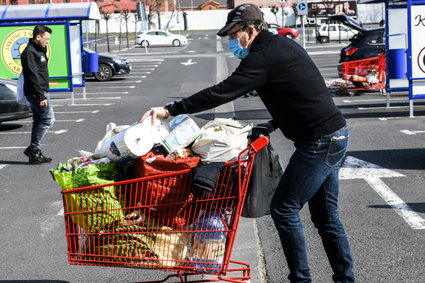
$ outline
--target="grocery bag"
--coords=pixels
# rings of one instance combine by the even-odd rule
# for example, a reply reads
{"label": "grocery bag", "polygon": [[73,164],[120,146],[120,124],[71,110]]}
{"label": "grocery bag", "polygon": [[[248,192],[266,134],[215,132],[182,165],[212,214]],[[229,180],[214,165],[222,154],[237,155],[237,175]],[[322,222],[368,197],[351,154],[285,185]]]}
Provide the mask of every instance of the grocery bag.
{"label": "grocery bag", "polygon": [[[123,266],[130,267],[129,263],[135,263],[146,268],[171,267],[182,265],[186,258],[187,248],[191,240],[191,234],[179,232],[169,227],[156,224],[152,219],[150,219],[143,217],[129,223],[122,221],[114,223],[99,233],[87,236],[82,243],[83,252],[85,260],[98,261],[113,261],[115,266],[121,266],[116,262],[122,262]],[[141,213],[136,211],[131,213]]]}
{"label": "grocery bag", "polygon": [[30,104],[25,95],[24,90],[24,76],[22,71],[17,81],[17,93],[16,102],[19,104],[23,105],[30,106]]}
{"label": "grocery bag", "polygon": [[209,122],[201,128],[201,134],[191,147],[192,151],[200,156],[203,163],[218,162],[224,162],[236,160],[240,152],[246,148],[248,143],[247,136],[252,127],[251,125],[230,119],[221,118],[217,118]]}
{"label": "grocery bag", "polygon": [[[149,211],[149,216],[169,227],[178,228],[191,224],[195,218],[194,209],[190,203],[193,200],[194,196],[188,185],[188,177],[185,175],[177,175],[163,180],[159,180],[156,182],[148,182],[145,186],[137,187],[133,192],[133,196],[126,198],[131,201],[126,206],[147,205],[159,205],[153,210]],[[152,151],[140,158],[135,168],[135,178],[139,177],[156,176],[162,174],[189,169],[195,167],[199,164],[200,160],[199,156],[193,157],[186,157],[175,160],[168,160],[162,155],[155,155]]]}
{"label": "grocery bag", "polygon": [[283,168],[281,160],[278,154],[274,149],[270,143],[269,145],[256,154],[251,175],[251,180],[248,189],[243,209],[242,216],[255,218],[270,214],[270,204],[276,189],[283,174]]}
{"label": "grocery bag", "polygon": [[[113,222],[122,218],[123,214],[121,209],[121,205],[116,195],[116,190],[114,186],[107,186],[95,190],[66,193],[64,194],[65,204],[68,213],[73,213],[71,217],[75,223],[85,230],[91,232],[96,232]],[[119,174],[114,163],[108,163],[106,164],[91,164],[85,168],[72,171],[64,172],[60,170],[52,170],[51,174],[64,191],[78,188],[111,183],[118,179]]]}

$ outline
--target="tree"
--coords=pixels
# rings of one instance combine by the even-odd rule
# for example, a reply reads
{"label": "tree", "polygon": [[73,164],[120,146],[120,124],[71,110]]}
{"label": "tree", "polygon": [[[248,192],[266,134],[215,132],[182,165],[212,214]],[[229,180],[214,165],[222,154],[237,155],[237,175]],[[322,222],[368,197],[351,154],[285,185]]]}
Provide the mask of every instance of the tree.
{"label": "tree", "polygon": [[128,22],[130,18],[130,10],[128,8],[124,8],[121,12],[121,15],[125,22],[126,30],[126,36],[127,48],[129,48],[129,44],[128,31]]}
{"label": "tree", "polygon": [[106,35],[107,47],[107,51],[110,52],[109,33],[108,22],[110,18],[111,20],[112,15],[114,12],[116,8],[116,5],[111,1],[110,3],[106,3],[106,1],[102,4],[100,6],[98,1],[97,4],[98,2],[100,12],[103,18],[104,20],[105,18],[106,30]]}
{"label": "tree", "polygon": [[276,6],[274,6],[270,8],[270,10],[275,16],[276,21],[274,22],[278,23],[277,13],[279,10],[280,9]]}

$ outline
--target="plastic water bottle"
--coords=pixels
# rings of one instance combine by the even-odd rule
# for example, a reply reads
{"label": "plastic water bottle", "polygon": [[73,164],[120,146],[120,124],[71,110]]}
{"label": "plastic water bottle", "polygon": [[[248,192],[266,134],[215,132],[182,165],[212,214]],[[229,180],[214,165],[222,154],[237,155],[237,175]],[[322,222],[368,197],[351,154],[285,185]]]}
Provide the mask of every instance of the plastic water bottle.
{"label": "plastic water bottle", "polygon": [[194,233],[192,246],[189,247],[188,256],[188,260],[191,261],[191,266],[196,268],[197,272],[215,273],[221,269],[223,262],[226,245],[227,229],[226,219],[224,213],[209,211],[201,211],[200,213],[192,225],[192,231],[198,231]]}

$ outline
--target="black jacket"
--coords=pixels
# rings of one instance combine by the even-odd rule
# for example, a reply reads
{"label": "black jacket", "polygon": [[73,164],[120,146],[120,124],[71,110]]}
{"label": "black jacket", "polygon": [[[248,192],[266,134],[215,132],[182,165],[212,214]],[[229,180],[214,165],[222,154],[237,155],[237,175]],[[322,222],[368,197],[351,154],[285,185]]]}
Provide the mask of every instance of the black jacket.
{"label": "black jacket", "polygon": [[24,80],[24,92],[26,96],[34,95],[37,99],[39,101],[46,99],[44,93],[48,93],[49,85],[48,63],[48,59],[46,55],[47,49],[41,46],[30,40],[29,43],[21,55],[21,61],[23,70]]}
{"label": "black jacket", "polygon": [[280,128],[284,135],[295,142],[313,141],[320,137],[331,133],[343,127],[346,123],[340,111],[335,105],[332,98],[318,69],[305,50],[296,42],[288,38],[273,34],[267,31],[262,31],[255,38],[248,55],[231,75],[221,83],[203,90],[191,96],[173,104],[166,106],[172,116],[184,113],[194,113],[209,109],[231,101],[255,89],[272,116],[274,125]]}

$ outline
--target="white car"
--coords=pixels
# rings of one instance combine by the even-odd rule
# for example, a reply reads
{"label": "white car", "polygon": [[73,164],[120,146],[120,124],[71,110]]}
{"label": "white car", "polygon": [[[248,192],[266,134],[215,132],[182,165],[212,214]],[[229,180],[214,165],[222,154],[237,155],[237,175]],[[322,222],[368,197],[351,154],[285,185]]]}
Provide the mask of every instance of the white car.
{"label": "white car", "polygon": [[357,31],[351,29],[343,25],[339,24],[322,24],[317,30],[315,36],[318,42],[322,43],[326,43],[332,40],[348,40],[352,38],[356,33],[357,35]]}
{"label": "white car", "polygon": [[171,33],[167,31],[161,30],[147,30],[149,31],[144,31],[137,35],[136,39],[136,43],[143,47],[156,46],[172,46],[177,47],[182,45],[186,45],[188,43],[188,39],[184,36]]}

